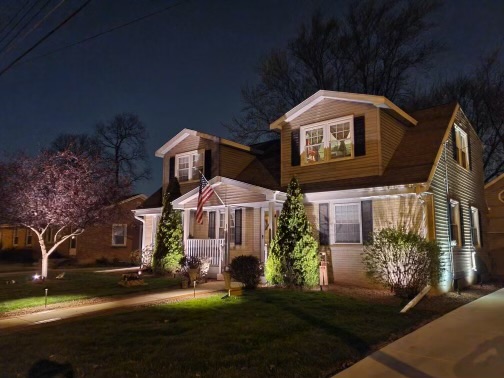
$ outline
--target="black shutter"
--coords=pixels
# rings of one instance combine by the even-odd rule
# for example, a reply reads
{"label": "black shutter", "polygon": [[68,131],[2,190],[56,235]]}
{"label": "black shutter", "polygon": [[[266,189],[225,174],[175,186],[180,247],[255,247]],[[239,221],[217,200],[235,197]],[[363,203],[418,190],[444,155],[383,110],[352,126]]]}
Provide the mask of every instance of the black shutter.
{"label": "black shutter", "polygon": [[451,134],[452,142],[452,147],[453,159],[457,161],[458,160],[458,156],[456,142],[456,138],[455,125],[454,127],[453,125]]}
{"label": "black shutter", "polygon": [[467,139],[468,149],[466,152],[468,155],[469,166],[468,167],[469,170],[472,170],[472,162],[471,145],[470,130],[468,130],[467,135]]}
{"label": "black shutter", "polygon": [[296,130],[292,130],[291,135],[291,165],[294,166],[299,166],[300,164],[300,130],[298,129]]}
{"label": "black shutter", "polygon": [[216,238],[215,227],[216,212],[212,211],[213,212],[209,212],[209,216],[208,233],[208,238],[210,239],[214,239]]}
{"label": "black shutter", "polygon": [[175,157],[170,157],[169,164],[169,181],[173,179],[175,176]]}
{"label": "black shutter", "polygon": [[364,244],[369,243],[373,241],[373,219],[372,200],[361,201],[362,228],[363,242]]}
{"label": "black shutter", "polygon": [[365,137],[365,116],[358,116],[360,117],[355,117],[354,122],[354,143],[355,145],[354,156],[363,156],[366,154]]}
{"label": "black shutter", "polygon": [[460,229],[461,241],[461,245],[464,246],[465,244],[465,236],[463,218],[463,210],[461,202],[459,204],[459,217]]}
{"label": "black shutter", "polygon": [[235,210],[235,245],[241,245],[242,243],[242,209],[239,209]]}
{"label": "black shutter", "polygon": [[329,205],[326,203],[319,205],[319,241],[320,245],[329,245]]}
{"label": "black shutter", "polygon": [[204,174],[206,179],[209,180],[212,178],[212,161],[211,150],[205,150],[204,173],[203,171],[203,175]]}

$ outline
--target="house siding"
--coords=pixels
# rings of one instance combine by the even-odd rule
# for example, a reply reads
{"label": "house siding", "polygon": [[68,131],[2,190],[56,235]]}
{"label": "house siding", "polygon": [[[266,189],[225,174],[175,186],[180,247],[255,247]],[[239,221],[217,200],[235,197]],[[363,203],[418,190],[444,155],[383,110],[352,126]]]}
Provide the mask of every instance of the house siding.
{"label": "house siding", "polygon": [[[327,181],[338,179],[376,175],[380,173],[379,166],[379,152],[378,109],[372,105],[325,99],[289,123],[282,125],[281,140],[281,186],[286,187],[291,179],[295,175],[301,184]],[[291,135],[293,129],[298,129],[302,126],[336,118],[343,117],[348,115],[359,116],[365,116],[365,143],[366,155],[347,160],[326,162],[305,166],[301,165],[297,166],[291,166]]]}
{"label": "house siding", "polygon": [[[450,136],[446,145],[446,153],[442,153],[435,170],[429,191],[433,193],[434,213],[434,220],[436,232],[436,239],[441,249],[441,262],[444,269],[439,287],[440,291],[447,291],[451,289],[454,279],[458,280],[460,285],[466,285],[474,282],[476,277],[472,269],[472,255],[473,249],[470,232],[470,206],[478,207],[483,225],[486,218],[486,209],[483,190],[483,178],[482,145],[477,135],[461,111],[456,114],[455,122],[462,127],[469,134],[471,170],[466,169],[459,165],[453,157],[454,147]],[[446,191],[445,171],[448,175],[449,198],[459,201],[463,219],[463,238],[466,242],[462,247],[454,246],[452,255],[450,244],[448,202]],[[476,248],[481,274],[486,269],[482,265],[488,265],[488,258],[485,247]]]}
{"label": "house siding", "polygon": [[253,154],[229,146],[222,145],[220,148],[219,167],[220,165],[220,175],[224,177],[233,178],[237,177],[255,158]]}
{"label": "house siding", "polygon": [[382,172],[386,168],[396,149],[399,145],[401,140],[405,133],[406,127],[393,117],[384,110],[379,110],[380,118],[380,125],[382,168]]}
{"label": "house siding", "polygon": [[504,175],[485,189],[485,194],[489,212],[488,215],[487,223],[483,225],[483,231],[486,235],[485,241],[487,242],[489,254],[491,258],[491,271],[493,275],[504,279]]}

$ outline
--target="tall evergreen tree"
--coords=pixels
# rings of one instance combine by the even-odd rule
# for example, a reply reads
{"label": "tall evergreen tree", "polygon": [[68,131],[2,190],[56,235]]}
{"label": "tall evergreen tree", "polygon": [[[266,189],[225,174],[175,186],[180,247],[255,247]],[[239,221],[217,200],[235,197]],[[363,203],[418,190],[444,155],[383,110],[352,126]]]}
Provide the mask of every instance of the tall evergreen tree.
{"label": "tall evergreen tree", "polygon": [[303,203],[303,196],[297,179],[293,178],[288,187],[287,194],[287,198],[283,206],[279,219],[277,232],[272,242],[269,255],[266,264],[266,278],[270,283],[301,287],[304,286],[314,286],[318,284],[319,280],[319,265],[318,244],[312,234],[312,227],[308,220]]}
{"label": "tall evergreen tree", "polygon": [[180,265],[180,261],[184,254],[183,247],[183,233],[182,220],[180,211],[174,210],[171,202],[181,195],[179,182],[176,177],[170,180],[163,199],[163,208],[157,231],[155,251],[153,257],[152,266],[154,270],[161,273],[166,272],[174,272]]}

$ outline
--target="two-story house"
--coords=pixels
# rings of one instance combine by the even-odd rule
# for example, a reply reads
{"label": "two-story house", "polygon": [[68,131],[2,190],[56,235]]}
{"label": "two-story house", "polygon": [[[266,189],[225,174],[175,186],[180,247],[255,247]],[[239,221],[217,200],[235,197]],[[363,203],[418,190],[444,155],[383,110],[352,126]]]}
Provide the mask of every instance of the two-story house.
{"label": "two-story house", "polygon": [[485,186],[485,194],[488,207],[488,216],[486,228],[486,233],[487,249],[490,256],[492,265],[491,267],[492,275],[504,279],[504,174],[501,174],[489,182]]}
{"label": "two-story house", "polygon": [[[369,285],[361,261],[363,246],[373,232],[383,227],[405,225],[438,242],[441,248],[444,271],[439,287],[443,291],[473,282],[488,258],[483,247],[481,226],[486,214],[483,187],[482,144],[458,104],[454,103],[408,113],[383,97],[330,91],[319,91],[271,124],[271,128],[280,133],[280,141],[247,146],[191,130],[183,130],[157,151],[155,155],[163,158],[164,188],[171,177],[180,178],[183,195],[173,202],[174,207],[184,211],[184,234],[186,254],[213,256],[217,271],[236,254],[254,254],[264,262],[289,181],[295,176],[301,184],[305,197],[305,205],[321,249],[329,257],[332,281],[363,285]],[[144,245],[153,243],[157,220],[161,210],[161,191],[154,207],[149,199],[135,214],[144,222]],[[203,171],[217,193],[206,205],[203,225],[194,222],[194,213],[197,205],[199,169]]]}

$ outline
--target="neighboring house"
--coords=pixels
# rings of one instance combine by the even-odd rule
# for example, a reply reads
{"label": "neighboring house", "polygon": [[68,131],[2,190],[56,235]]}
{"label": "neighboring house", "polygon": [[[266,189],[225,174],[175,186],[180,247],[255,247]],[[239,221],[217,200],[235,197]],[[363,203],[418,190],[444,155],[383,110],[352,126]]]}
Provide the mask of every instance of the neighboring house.
{"label": "neighboring house", "polygon": [[[265,261],[270,240],[275,233],[276,221],[284,200],[286,188],[292,177],[297,177],[303,190],[307,212],[322,251],[330,258],[332,281],[368,286],[361,260],[363,245],[372,232],[387,226],[405,225],[438,242],[442,252],[441,260],[445,268],[439,289],[443,291],[475,281],[479,272],[484,272],[489,260],[481,239],[486,212],[483,188],[482,144],[458,104],[454,103],[422,110],[408,114],[384,97],[328,91],[319,91],[271,124],[271,129],[280,132],[280,141],[246,146],[192,130],[183,130],[157,151],[156,156],[163,158],[163,189],[172,177],[179,177],[183,195],[173,202],[174,207],[184,211],[184,237],[186,254],[213,257],[216,272],[238,254],[253,254]],[[143,246],[152,244],[161,210],[161,190],[134,213],[144,222]],[[198,170],[203,171],[216,193],[206,205],[203,225],[196,224],[194,217],[198,195]]]}
{"label": "neighboring house", "polygon": [[[140,206],[146,199],[145,195],[141,194],[132,196],[118,203],[117,213],[108,224],[89,226],[84,233],[61,244],[57,249],[58,253],[64,256],[75,258],[79,264],[95,263],[97,259],[106,259],[110,261],[130,261],[132,252],[140,248],[141,223],[135,219],[131,211]],[[2,226],[0,230],[1,249],[34,249],[36,258],[40,252],[40,247],[36,235],[29,229],[22,227]],[[50,246],[53,235],[50,229],[45,234],[46,245]]]}
{"label": "neighboring house", "polygon": [[488,219],[486,229],[486,236],[487,246],[492,262],[492,273],[500,278],[504,278],[504,174],[502,174],[485,185],[485,194],[488,207]]}

